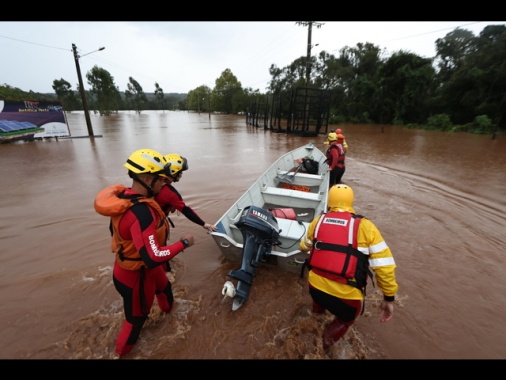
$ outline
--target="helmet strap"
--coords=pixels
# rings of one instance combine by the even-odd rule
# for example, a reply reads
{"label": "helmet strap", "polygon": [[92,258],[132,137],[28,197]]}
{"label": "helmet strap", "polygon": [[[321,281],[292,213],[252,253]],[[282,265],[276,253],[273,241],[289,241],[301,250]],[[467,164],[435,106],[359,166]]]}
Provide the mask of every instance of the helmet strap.
{"label": "helmet strap", "polygon": [[132,173],[131,177],[132,177],[133,180],[141,184],[147,191],[148,192],[147,197],[153,197],[154,195],[153,187],[157,180],[156,176],[152,181],[151,186],[148,186],[145,182],[140,179],[136,173]]}
{"label": "helmet strap", "polygon": [[180,180],[182,173],[182,171],[180,171],[175,175],[170,177],[173,178],[174,182],[178,182]]}

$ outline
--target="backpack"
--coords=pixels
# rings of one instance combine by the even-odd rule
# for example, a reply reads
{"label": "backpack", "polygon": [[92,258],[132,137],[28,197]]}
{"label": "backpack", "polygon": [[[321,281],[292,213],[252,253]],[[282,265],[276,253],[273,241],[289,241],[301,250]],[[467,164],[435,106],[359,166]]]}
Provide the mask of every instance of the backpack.
{"label": "backpack", "polygon": [[318,174],[319,168],[319,162],[315,160],[308,158],[302,158],[302,163],[304,171],[309,174]]}

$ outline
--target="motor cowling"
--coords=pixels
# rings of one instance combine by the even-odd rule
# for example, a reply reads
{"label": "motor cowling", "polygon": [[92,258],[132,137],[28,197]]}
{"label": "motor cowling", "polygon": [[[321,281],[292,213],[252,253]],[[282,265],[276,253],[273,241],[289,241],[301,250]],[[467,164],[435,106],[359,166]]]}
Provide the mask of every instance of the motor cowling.
{"label": "motor cowling", "polygon": [[260,239],[272,242],[276,242],[280,232],[276,218],[274,217],[272,213],[259,207],[251,205],[244,209],[239,220],[234,224],[241,230],[247,230],[251,232]]}

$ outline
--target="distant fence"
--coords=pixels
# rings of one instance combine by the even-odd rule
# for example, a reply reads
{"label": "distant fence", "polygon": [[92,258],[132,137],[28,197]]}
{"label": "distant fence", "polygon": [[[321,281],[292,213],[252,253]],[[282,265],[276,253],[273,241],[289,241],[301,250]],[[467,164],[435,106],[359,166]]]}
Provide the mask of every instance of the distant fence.
{"label": "distant fence", "polygon": [[330,102],[330,96],[327,90],[301,87],[292,90],[288,99],[284,99],[280,96],[272,96],[265,98],[267,100],[258,100],[249,105],[246,115],[246,120],[247,124],[273,131],[278,133],[282,132],[307,136],[316,136],[320,134],[326,134],[329,122]]}

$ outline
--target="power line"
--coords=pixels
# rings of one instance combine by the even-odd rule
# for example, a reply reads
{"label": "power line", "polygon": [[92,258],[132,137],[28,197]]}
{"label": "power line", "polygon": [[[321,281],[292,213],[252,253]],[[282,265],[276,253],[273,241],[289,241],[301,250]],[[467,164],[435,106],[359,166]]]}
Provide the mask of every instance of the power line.
{"label": "power line", "polygon": [[6,36],[0,35],[1,38],[9,39],[12,40],[26,43],[28,44],[40,46],[54,49],[68,51],[73,51],[70,49],[62,48],[58,47],[41,44],[27,41]]}

